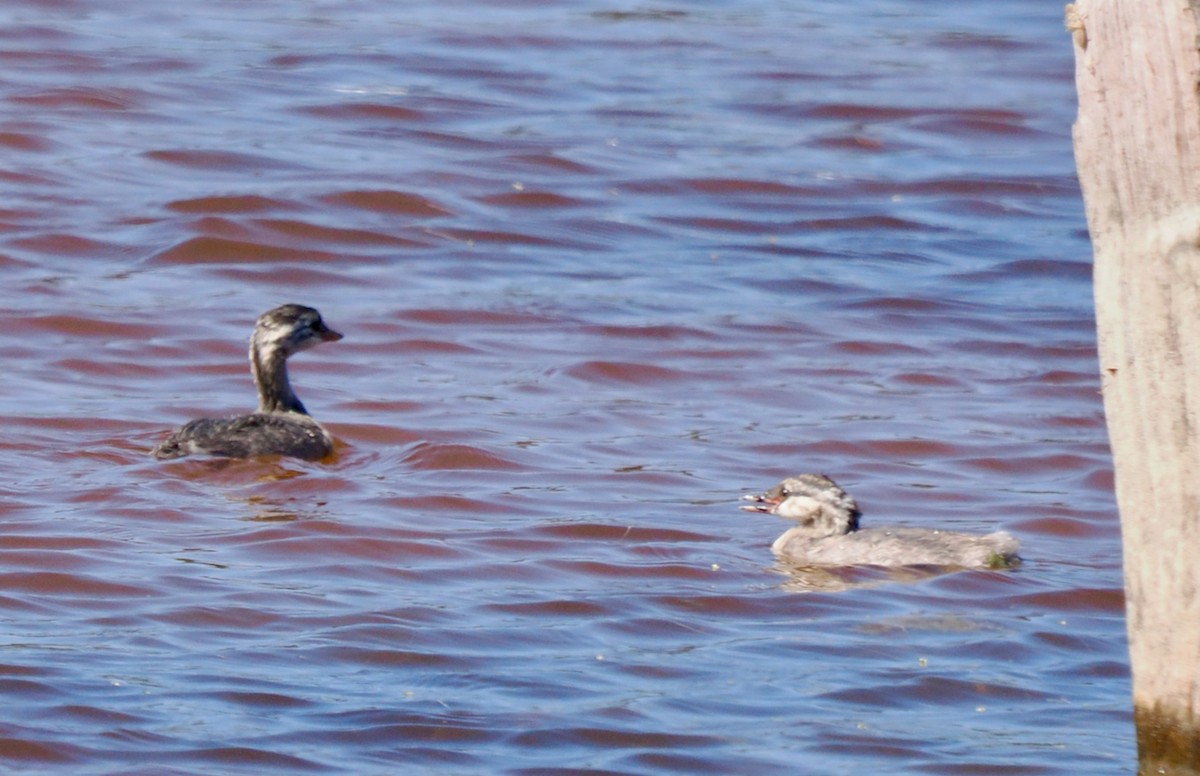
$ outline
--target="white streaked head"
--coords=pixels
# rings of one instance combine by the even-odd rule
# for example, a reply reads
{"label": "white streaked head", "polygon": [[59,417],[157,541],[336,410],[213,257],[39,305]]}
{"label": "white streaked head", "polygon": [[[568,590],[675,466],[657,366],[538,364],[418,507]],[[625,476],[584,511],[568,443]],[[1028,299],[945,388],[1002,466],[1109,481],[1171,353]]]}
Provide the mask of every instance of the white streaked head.
{"label": "white streaked head", "polygon": [[263,314],[258,318],[251,342],[253,348],[261,350],[269,349],[280,351],[285,358],[326,341],[336,341],[342,339],[343,335],[327,327],[316,309],[296,304],[285,304]]}
{"label": "white streaked head", "polygon": [[800,474],[784,480],[761,495],[748,495],[743,498],[755,502],[752,506],[741,506],[742,510],[768,513],[798,522],[800,528],[810,532],[812,536],[819,536],[843,534],[857,530],[861,513],[854,499],[827,476],[818,474]]}

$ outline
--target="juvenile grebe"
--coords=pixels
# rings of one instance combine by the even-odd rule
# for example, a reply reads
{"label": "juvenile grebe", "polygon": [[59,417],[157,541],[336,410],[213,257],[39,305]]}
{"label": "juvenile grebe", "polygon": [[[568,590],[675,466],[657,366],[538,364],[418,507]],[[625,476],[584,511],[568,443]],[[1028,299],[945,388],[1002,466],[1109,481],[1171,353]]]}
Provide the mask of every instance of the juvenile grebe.
{"label": "juvenile grebe", "polygon": [[249,357],[258,393],[258,411],[252,414],[228,418],[202,418],[185,424],[154,449],[152,454],[159,459],[177,458],[196,453],[238,458],[276,454],[311,460],[324,459],[332,450],[332,438],[322,426],[311,417],[290,386],[286,363],[288,357],[323,342],[341,340],[343,335],[327,327],[316,309],[295,304],[287,304],[268,311],[259,317],[250,340]]}
{"label": "juvenile grebe", "polygon": [[800,523],[781,535],[771,547],[776,555],[795,564],[811,566],[904,566],[927,565],[969,567],[1007,568],[1017,563],[1017,540],[1004,532],[976,535],[929,529],[900,527],[859,529],[860,510],[855,500],[827,476],[815,474],[802,474],[786,479],[762,495],[746,495],[744,499],[754,501],[753,506],[742,506],[742,510],[773,514]]}

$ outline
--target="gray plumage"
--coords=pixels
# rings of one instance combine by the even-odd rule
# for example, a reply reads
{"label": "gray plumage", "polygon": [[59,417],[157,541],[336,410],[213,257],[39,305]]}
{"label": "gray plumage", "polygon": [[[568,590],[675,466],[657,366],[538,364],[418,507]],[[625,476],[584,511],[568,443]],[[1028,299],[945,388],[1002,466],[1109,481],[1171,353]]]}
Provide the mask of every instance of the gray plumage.
{"label": "gray plumage", "polygon": [[341,340],[342,335],[326,326],[316,309],[288,303],[260,315],[250,341],[249,356],[258,394],[258,411],[248,415],[226,418],[203,418],[185,424],[154,449],[152,454],[159,459],[179,458],[193,453],[239,458],[246,458],[264,455],[282,455],[309,460],[320,460],[332,452],[333,440],[324,427],[311,417],[291,388],[286,363],[290,356],[323,342]]}
{"label": "gray plumage", "polygon": [[816,474],[801,474],[786,479],[763,494],[743,497],[756,503],[741,509],[772,514],[798,522],[797,526],[786,531],[772,545],[772,551],[781,558],[801,566],[850,566],[854,565],[897,566],[933,565],[940,566],[1006,568],[1018,562],[1016,539],[1004,532],[978,535],[923,528],[859,528],[861,513],[855,500],[830,478]]}

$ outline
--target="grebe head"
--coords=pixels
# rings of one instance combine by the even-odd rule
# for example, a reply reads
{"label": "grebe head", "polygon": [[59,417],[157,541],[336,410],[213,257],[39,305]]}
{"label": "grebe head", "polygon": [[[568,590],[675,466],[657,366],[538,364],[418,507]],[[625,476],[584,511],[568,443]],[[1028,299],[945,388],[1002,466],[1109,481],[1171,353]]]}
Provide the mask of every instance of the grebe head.
{"label": "grebe head", "polygon": [[747,511],[767,513],[797,521],[799,526],[814,537],[844,534],[858,530],[858,524],[861,513],[854,499],[832,480],[824,475],[814,474],[800,474],[788,478],[761,495],[747,495],[742,498],[756,503],[741,508]]}
{"label": "grebe head", "polygon": [[343,335],[327,327],[316,309],[296,304],[285,304],[262,314],[258,319],[251,340],[252,349],[277,351],[285,358],[314,346],[324,341],[336,341],[342,339]]}
{"label": "grebe head", "polygon": [[259,412],[292,412],[307,414],[307,410],[293,392],[288,377],[286,362],[290,356],[323,342],[340,340],[344,336],[325,325],[318,311],[312,308],[295,304],[285,304],[260,315],[250,341],[249,353],[252,370],[259,394]]}

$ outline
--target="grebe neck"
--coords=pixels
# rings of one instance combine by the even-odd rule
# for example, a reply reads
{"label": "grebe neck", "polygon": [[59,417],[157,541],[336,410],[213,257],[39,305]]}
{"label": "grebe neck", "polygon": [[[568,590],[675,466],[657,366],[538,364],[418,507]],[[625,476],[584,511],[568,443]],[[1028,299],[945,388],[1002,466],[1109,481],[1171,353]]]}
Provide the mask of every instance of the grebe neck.
{"label": "grebe neck", "polygon": [[306,409],[291,388],[286,364],[287,356],[281,348],[268,346],[260,349],[257,342],[251,341],[250,358],[252,370],[258,393],[258,411],[262,413],[289,412],[308,414]]}

